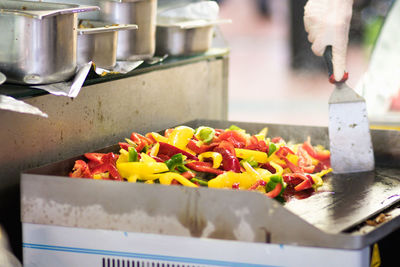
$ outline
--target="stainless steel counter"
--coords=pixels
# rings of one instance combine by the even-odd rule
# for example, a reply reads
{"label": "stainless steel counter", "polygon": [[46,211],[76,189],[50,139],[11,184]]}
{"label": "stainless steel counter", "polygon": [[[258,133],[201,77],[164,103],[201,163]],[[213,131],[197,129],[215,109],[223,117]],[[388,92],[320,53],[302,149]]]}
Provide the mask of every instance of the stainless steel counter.
{"label": "stainless steel counter", "polygon": [[[132,131],[143,132],[161,129],[194,119],[227,119],[227,96],[228,58],[227,54],[211,57],[202,57],[180,64],[176,62],[167,66],[154,67],[145,71],[138,70],[134,75],[117,75],[118,79],[100,79],[91,85],[84,86],[76,99],[40,93],[33,97],[22,96],[26,102],[39,108],[50,116],[47,119],[30,115],[0,110],[0,117],[0,215],[0,223],[4,225],[16,254],[20,257],[21,236],[20,223],[19,183],[20,171],[64,159],[113,144],[130,136]],[[18,89],[13,89],[9,95],[18,95]]]}

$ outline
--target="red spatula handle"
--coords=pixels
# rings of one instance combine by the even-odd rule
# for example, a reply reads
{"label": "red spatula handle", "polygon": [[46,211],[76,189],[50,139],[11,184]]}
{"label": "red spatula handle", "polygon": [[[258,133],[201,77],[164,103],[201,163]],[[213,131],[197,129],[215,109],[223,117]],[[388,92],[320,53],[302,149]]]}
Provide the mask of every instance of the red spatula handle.
{"label": "red spatula handle", "polygon": [[341,80],[340,81],[336,81],[333,73],[332,54],[332,46],[327,46],[324,52],[323,56],[325,60],[325,62],[327,66],[329,76],[329,80],[332,84],[341,83],[345,82],[348,78],[348,72],[345,72]]}

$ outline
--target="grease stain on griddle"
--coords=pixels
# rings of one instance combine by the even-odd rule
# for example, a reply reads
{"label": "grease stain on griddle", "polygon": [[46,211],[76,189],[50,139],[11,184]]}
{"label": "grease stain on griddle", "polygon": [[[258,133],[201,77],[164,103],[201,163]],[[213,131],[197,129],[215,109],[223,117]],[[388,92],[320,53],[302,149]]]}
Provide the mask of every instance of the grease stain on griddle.
{"label": "grease stain on griddle", "polygon": [[195,193],[191,195],[186,203],[186,205],[185,209],[182,213],[178,215],[178,220],[183,226],[189,230],[191,236],[196,237],[201,237],[203,233],[203,232],[207,225],[207,221],[203,215],[202,217],[202,215],[198,208],[199,204],[199,197],[198,192],[195,192]]}
{"label": "grease stain on griddle", "polygon": [[215,230],[208,235],[209,238],[223,239],[230,240],[235,240],[237,239],[232,228],[229,226],[232,224],[225,222],[224,221],[222,217],[218,219],[217,219],[215,223]]}

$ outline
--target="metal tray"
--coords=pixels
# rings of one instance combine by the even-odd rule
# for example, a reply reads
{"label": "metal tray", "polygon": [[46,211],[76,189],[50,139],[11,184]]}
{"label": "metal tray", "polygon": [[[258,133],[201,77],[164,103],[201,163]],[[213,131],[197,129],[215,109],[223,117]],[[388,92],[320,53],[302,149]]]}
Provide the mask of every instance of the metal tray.
{"label": "metal tray", "polygon": [[[21,183],[21,222],[86,228],[120,230],[124,231],[245,241],[345,249],[361,249],[380,240],[400,227],[400,219],[398,206],[400,198],[400,170],[398,164],[400,157],[400,132],[388,130],[372,130],[372,134],[377,166],[375,172],[346,175],[331,175],[324,179],[324,187],[317,193],[306,199],[290,201],[284,205],[255,192],[200,188],[196,189],[176,186],[168,186],[85,179],[73,179],[65,177],[72,168],[74,161],[84,157],[80,156],[23,172]],[[269,129],[268,136],[282,136],[286,141],[302,142],[310,135],[313,144],[320,144],[328,146],[328,133],[326,127],[317,127],[218,121],[195,120],[183,124],[193,127],[206,125],[217,128],[228,128],[232,123],[254,134],[267,125]],[[364,221],[382,212],[392,215],[387,221],[374,227],[365,225]],[[99,151],[118,151],[117,144]]]}
{"label": "metal tray", "polygon": [[183,21],[171,23],[166,22],[164,23],[157,21],[156,32],[156,55],[162,55],[181,56],[202,53],[206,52],[211,47],[214,31],[214,27],[217,25],[231,22],[231,20],[223,20],[222,19],[213,21],[201,20]]}
{"label": "metal tray", "polygon": [[80,65],[93,61],[97,67],[104,68],[113,68],[116,64],[118,35],[120,31],[129,30],[134,30],[138,29],[138,26],[134,24],[122,24],[116,25],[100,21],[86,20],[80,20],[78,29],[77,30],[78,34],[77,41],[77,64]]}

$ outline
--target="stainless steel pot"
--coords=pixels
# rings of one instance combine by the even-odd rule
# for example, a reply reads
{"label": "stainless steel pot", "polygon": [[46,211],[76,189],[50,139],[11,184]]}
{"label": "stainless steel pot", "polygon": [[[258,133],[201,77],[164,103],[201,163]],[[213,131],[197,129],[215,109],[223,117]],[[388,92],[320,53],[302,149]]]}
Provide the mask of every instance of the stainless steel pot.
{"label": "stainless steel pot", "polygon": [[112,68],[116,65],[117,43],[120,31],[138,29],[137,25],[132,24],[112,25],[103,22],[83,20],[79,22],[78,33],[77,56],[77,65],[84,64],[90,61],[94,62],[96,66],[107,69]]}
{"label": "stainless steel pot", "polygon": [[213,21],[199,20],[195,20],[191,21],[184,21],[172,23],[164,23],[166,24],[157,23],[156,32],[156,55],[163,55],[167,54],[173,56],[193,55],[194,54],[206,52],[211,47],[215,25],[223,23],[228,23],[232,21],[228,20],[217,20]]}
{"label": "stainless steel pot", "polygon": [[118,37],[117,60],[140,60],[152,58],[155,52],[155,36],[156,22],[157,0],[107,0],[99,2],[101,8],[100,13],[101,20],[104,21],[120,24],[134,24],[138,25],[138,31],[128,31],[120,32]]}
{"label": "stainless steel pot", "polygon": [[68,80],[74,75],[76,68],[77,17],[77,13],[88,11],[97,10],[100,8],[93,6],[82,6],[67,4],[61,4],[38,2],[1,0],[0,5],[0,71],[4,73],[7,77],[7,81],[12,83],[33,84],[42,84],[58,82]]}

